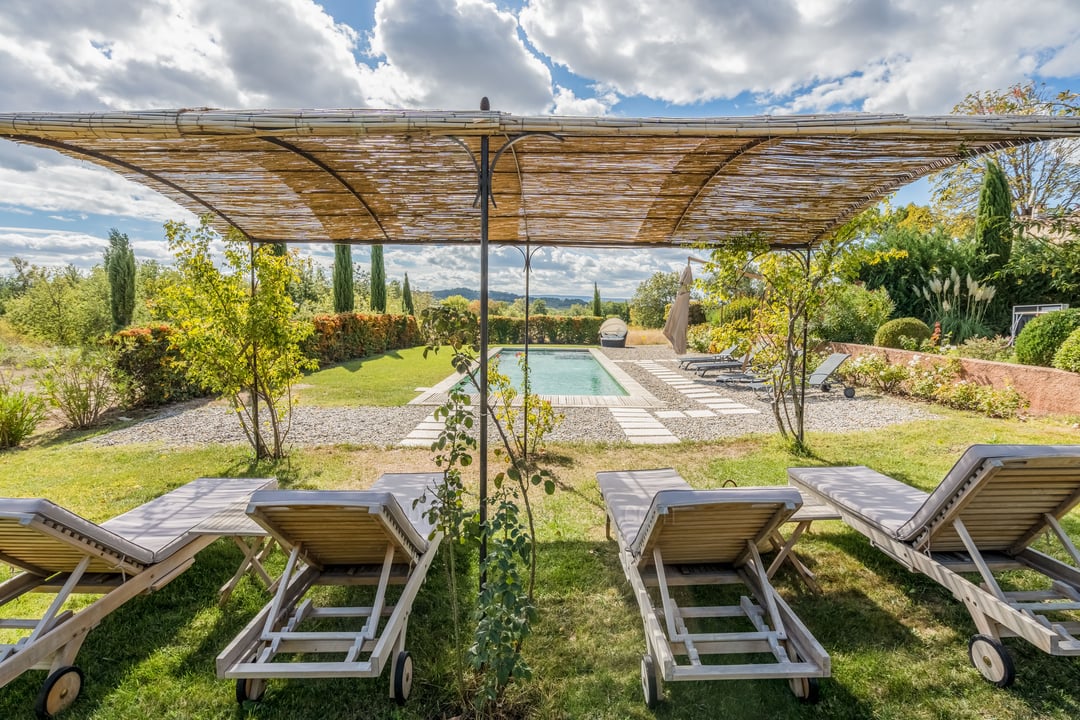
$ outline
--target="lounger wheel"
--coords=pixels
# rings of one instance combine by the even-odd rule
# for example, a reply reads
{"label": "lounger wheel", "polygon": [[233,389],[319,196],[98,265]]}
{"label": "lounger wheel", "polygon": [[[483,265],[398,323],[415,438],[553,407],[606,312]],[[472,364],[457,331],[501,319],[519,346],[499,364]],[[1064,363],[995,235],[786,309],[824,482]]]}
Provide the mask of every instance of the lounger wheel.
{"label": "lounger wheel", "polygon": [[391,680],[394,699],[399,706],[404,706],[410,694],[413,680],[413,663],[410,652],[402,651],[396,655],[393,667]]}
{"label": "lounger wheel", "polygon": [[979,634],[972,637],[969,642],[969,659],[986,680],[1000,688],[1009,687],[1015,680],[1015,667],[1009,653],[1001,642],[987,636]]}
{"label": "lounger wheel", "polygon": [[799,677],[789,679],[789,685],[795,697],[805,704],[815,704],[819,702],[820,698],[820,680],[815,677]]}
{"label": "lounger wheel", "polygon": [[49,675],[46,679],[37,697],[35,704],[35,712],[39,718],[50,718],[67,708],[73,703],[80,693],[84,678],[82,671],[76,666],[64,666]]}
{"label": "lounger wheel", "polygon": [[651,654],[644,654],[641,659],[641,684],[644,696],[646,706],[650,709],[655,708],[659,700],[659,688],[654,659]]}
{"label": "lounger wheel", "polygon": [[845,398],[851,399],[855,397],[855,387],[845,387],[843,393]]}
{"label": "lounger wheel", "polygon": [[237,680],[236,685],[236,700],[241,705],[247,701],[260,702],[264,696],[267,685],[266,679],[261,678],[242,678]]}

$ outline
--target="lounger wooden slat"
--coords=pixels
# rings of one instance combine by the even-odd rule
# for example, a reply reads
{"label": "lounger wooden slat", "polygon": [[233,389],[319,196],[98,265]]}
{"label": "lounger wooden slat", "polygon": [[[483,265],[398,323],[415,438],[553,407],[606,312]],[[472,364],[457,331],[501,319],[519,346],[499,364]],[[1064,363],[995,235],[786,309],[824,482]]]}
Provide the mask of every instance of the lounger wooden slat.
{"label": "lounger wooden slat", "polygon": [[[237,701],[261,699],[269,678],[378,677],[387,665],[391,666],[390,695],[402,705],[408,697],[412,681],[412,660],[405,648],[406,625],[414,602],[441,540],[423,514],[434,497],[432,491],[442,475],[438,473],[383,474],[369,491],[279,491],[253,494],[247,513],[289,552],[289,559],[274,597],[217,658],[217,676],[237,680]],[[364,606],[316,606],[309,591],[325,585],[373,585],[374,601]],[[327,618],[350,621],[350,627],[325,630],[309,627],[311,621]],[[401,593],[390,603],[387,590],[392,586],[401,586]],[[413,505],[423,495],[427,501]]]}
{"label": "lounger wooden slat", "polygon": [[[773,532],[799,508],[802,497],[786,488],[743,488],[719,490],[694,490],[672,469],[646,471],[603,472],[596,474],[609,520],[620,549],[620,562],[635,594],[644,623],[647,652],[642,659],[642,682],[647,705],[654,706],[660,695],[659,681],[780,678],[788,679],[797,697],[815,698],[817,678],[830,674],[829,656],[770,584],[758,550],[770,547]],[[670,589],[717,584],[741,585],[746,591],[736,604],[725,606],[688,606],[676,603]],[[771,659],[750,663],[706,663],[703,658],[714,655],[763,654]],[[744,626],[723,631],[693,631],[691,624],[715,619]]]}
{"label": "lounger wooden slat", "polygon": [[[253,491],[277,484],[274,479],[199,478],[104,523],[95,524],[44,499],[0,498],[0,560],[24,571],[0,585],[0,607],[7,611],[9,605],[30,592],[54,594],[54,601],[37,619],[2,618],[0,624],[10,630],[27,633],[0,653],[0,688],[30,669],[45,669],[49,672],[34,709],[45,718],[69,706],[77,698],[82,684],[82,671],[72,665],[88,632],[113,611],[137,595],[163,587],[193,564],[195,555],[220,536],[192,532],[194,527],[228,506],[245,503]],[[75,610],[60,610],[73,594],[98,594],[102,596]]]}
{"label": "lounger wooden slat", "polygon": [[[1051,655],[1080,655],[1080,642],[1073,635],[1076,626],[1058,613],[1080,612],[1080,553],[1057,521],[1080,502],[1080,445],[976,445],[969,448],[932,493],[927,494],[865,467],[823,468],[788,468],[790,483],[837,509],[846,523],[868,537],[874,545],[912,569],[933,577],[966,605],[979,632],[969,644],[971,660],[987,679],[1001,687],[1012,683],[1016,672],[1001,637],[1021,637]],[[997,573],[1025,568],[1043,576],[1047,588],[1017,592],[1002,589]],[[1031,549],[1029,545],[1043,535],[1054,538],[1063,555],[1072,559],[1071,564]],[[980,582],[973,582],[960,573],[979,573]]]}

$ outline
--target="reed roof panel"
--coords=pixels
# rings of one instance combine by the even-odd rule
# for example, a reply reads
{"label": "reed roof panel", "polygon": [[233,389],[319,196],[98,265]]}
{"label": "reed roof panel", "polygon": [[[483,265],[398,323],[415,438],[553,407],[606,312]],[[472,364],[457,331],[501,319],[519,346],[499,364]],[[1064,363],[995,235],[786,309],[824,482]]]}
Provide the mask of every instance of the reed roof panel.
{"label": "reed roof panel", "polygon": [[0,115],[0,137],[45,147],[110,168],[158,191],[198,214],[213,211],[222,227],[231,223],[253,241],[393,243],[476,243],[480,234],[476,170],[482,137],[488,136],[494,165],[489,233],[492,242],[616,246],[716,243],[750,232],[761,232],[776,246],[806,247],[818,243],[862,209],[899,187],[972,155],[1026,143],[1080,136],[1080,118],[1041,116],[914,117],[860,114],[725,118],[614,118],[522,117],[498,113],[348,110],[170,111],[69,114],[21,113]]}

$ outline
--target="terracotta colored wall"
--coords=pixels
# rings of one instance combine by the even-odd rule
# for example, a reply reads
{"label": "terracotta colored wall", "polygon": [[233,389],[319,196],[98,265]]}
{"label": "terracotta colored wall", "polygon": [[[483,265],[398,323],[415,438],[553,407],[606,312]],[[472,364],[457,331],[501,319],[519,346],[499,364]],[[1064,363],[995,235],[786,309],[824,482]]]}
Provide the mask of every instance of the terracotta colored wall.
{"label": "terracotta colored wall", "polygon": [[[1080,374],[1049,368],[962,358],[963,377],[977,383],[1001,388],[1009,383],[1031,403],[1028,412],[1035,414],[1080,414]],[[854,357],[869,353],[884,354],[891,364],[906,364],[916,357],[921,362],[945,362],[946,357],[901,350],[842,343],[831,343],[836,351],[849,353]]]}

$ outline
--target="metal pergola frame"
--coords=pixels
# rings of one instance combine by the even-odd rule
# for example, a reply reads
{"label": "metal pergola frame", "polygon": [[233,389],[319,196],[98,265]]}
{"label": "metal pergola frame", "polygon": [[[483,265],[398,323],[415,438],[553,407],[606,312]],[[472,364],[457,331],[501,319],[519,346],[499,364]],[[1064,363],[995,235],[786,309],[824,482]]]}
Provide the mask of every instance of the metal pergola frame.
{"label": "metal pergola frame", "polygon": [[[530,247],[642,248],[716,245],[759,232],[777,249],[810,250],[862,210],[902,185],[972,157],[1029,143],[1080,137],[1080,118],[1052,116],[962,116],[918,117],[860,114],[718,118],[649,118],[517,116],[491,111],[485,98],[479,112],[396,111],[363,109],[242,111],[191,109],[137,112],[0,114],[0,138],[46,148],[103,166],[158,191],[197,214],[213,213],[219,229],[236,228],[250,243],[316,243],[480,245],[480,358],[488,353],[488,256],[491,243],[525,246],[527,269]],[[481,514],[486,517],[487,477],[487,363],[481,362],[480,436]]]}

